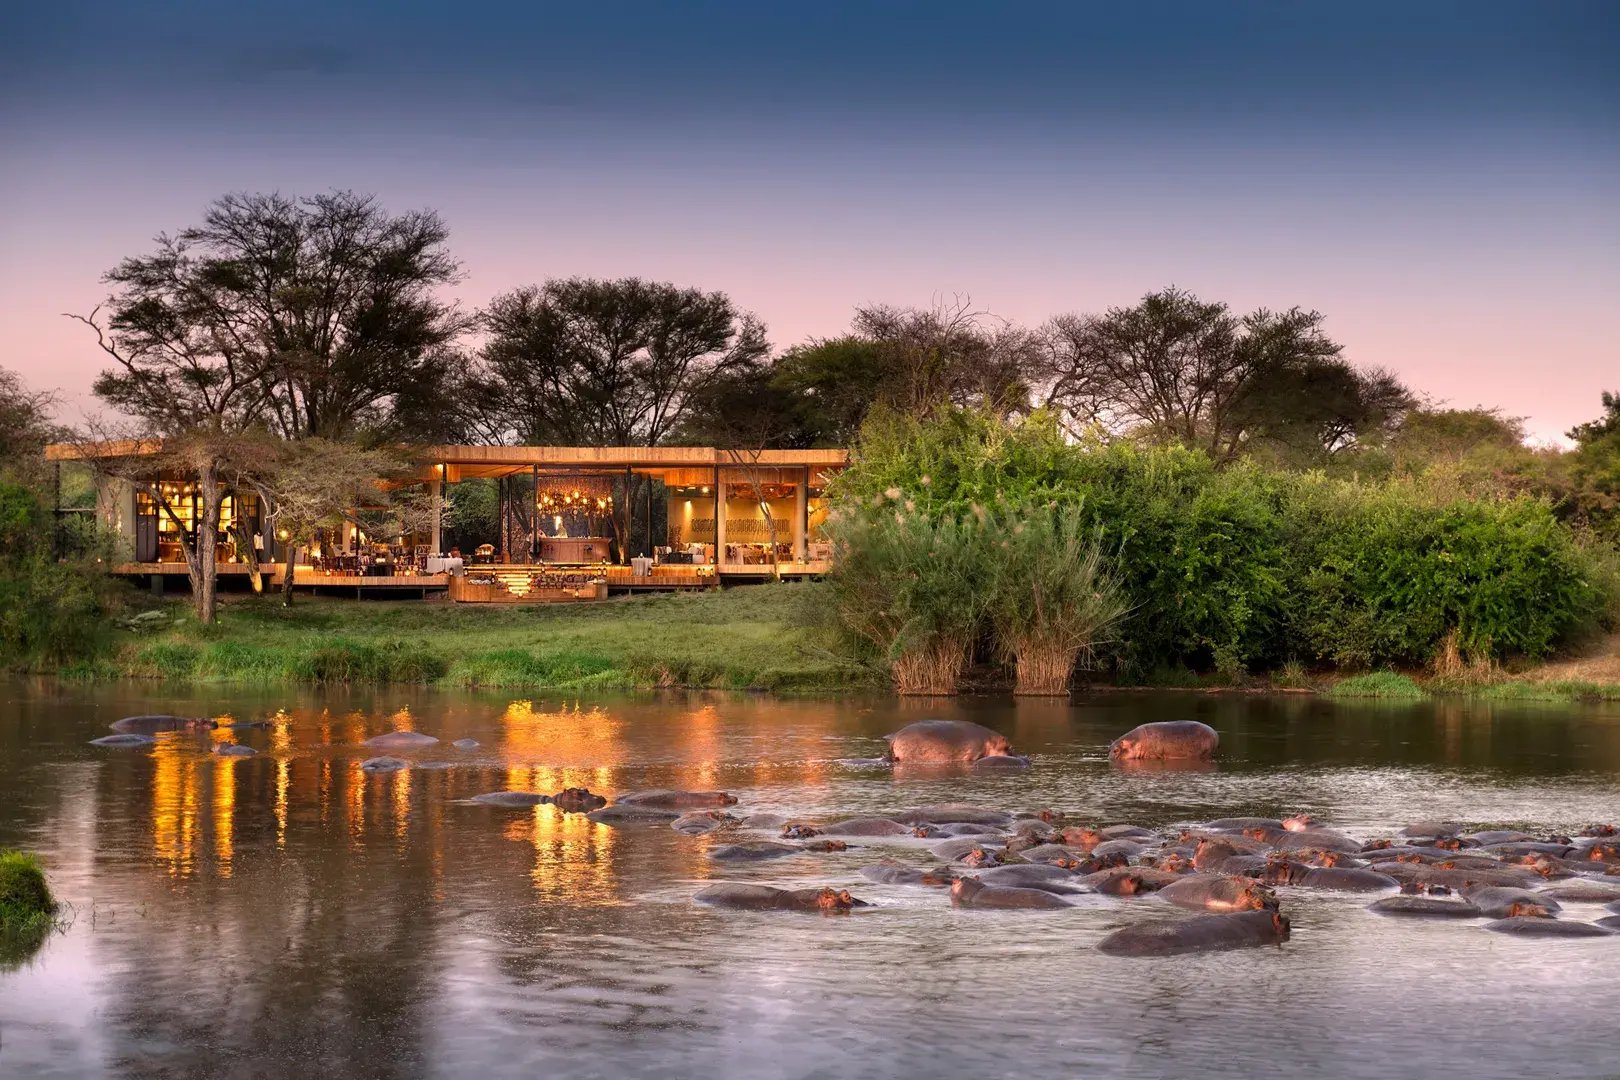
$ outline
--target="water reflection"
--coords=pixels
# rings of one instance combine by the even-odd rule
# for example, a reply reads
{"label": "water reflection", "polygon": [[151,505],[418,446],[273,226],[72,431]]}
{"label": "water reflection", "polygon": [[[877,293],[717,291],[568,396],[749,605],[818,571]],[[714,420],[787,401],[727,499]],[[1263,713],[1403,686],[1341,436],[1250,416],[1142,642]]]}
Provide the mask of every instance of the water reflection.
{"label": "water reflection", "polygon": [[[1303,904],[1295,941],[1282,953],[1122,970],[1087,951],[1108,919],[1084,912],[1038,930],[1018,914],[954,912],[937,895],[865,885],[862,851],[736,868],[706,857],[719,838],[600,826],[547,805],[516,811],[466,801],[487,790],[726,788],[743,796],[741,808],[809,816],[877,812],[938,800],[1058,808],[1086,821],[1157,824],[1229,814],[1311,811],[1343,827],[1375,829],[1436,815],[1564,828],[1619,815],[1620,715],[1600,708],[1531,711],[1454,703],[1352,708],[1307,698],[1109,697],[1092,700],[799,701],[700,694],[606,701],[405,693],[242,694],[225,703],[235,721],[266,720],[268,727],[163,737],[147,752],[112,754],[83,745],[117,716],[137,712],[222,712],[221,704],[14,684],[0,710],[0,841],[43,851],[60,892],[87,914],[28,968],[0,977],[0,1070],[25,1075],[449,1076],[595,1072],[602,1075],[918,1075],[956,1073],[1244,1075],[1254,1047],[1355,1004],[1358,1026],[1387,1034],[1372,1044],[1327,1033],[1307,1054],[1313,1075],[1402,1075],[1439,1069],[1483,1076],[1542,1071],[1558,1062],[1589,1074],[1620,1054],[1606,1005],[1620,999],[1620,965],[1555,943],[1556,963],[1527,965],[1516,944],[1388,926],[1341,902]],[[995,726],[1036,759],[1028,772],[898,774],[839,762],[882,753],[881,735],[912,718],[954,715]],[[854,886],[880,903],[873,914],[838,920],[732,916],[691,907],[688,896],[712,877]],[[1212,771],[1119,769],[1105,759],[1107,741],[1145,719],[1199,718],[1222,732],[1223,757]],[[1451,1026],[1478,1030],[1510,1010],[1522,1031],[1596,1033],[1548,1048],[1521,1041],[1474,1055],[1435,1056],[1423,971],[1443,972]],[[438,736],[402,773],[366,774],[364,739],[397,728]],[[1084,1008],[1088,1021],[1056,1039],[1049,1018]],[[228,739],[255,747],[258,757],[222,758],[209,751]]]}

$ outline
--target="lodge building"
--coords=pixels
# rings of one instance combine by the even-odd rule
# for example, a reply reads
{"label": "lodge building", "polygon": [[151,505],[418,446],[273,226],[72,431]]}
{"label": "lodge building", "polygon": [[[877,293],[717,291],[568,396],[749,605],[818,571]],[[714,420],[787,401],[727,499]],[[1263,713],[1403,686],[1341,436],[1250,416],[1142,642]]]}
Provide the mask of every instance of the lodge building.
{"label": "lodge building", "polygon": [[[571,447],[450,445],[419,448],[419,473],[392,481],[434,494],[429,519],[394,535],[369,535],[361,513],[296,552],[294,587],[353,594],[443,596],[458,602],[534,603],[603,599],[612,592],[712,588],[725,583],[818,575],[827,571],[832,551],[823,531],[827,513],[827,484],[849,461],[845,450],[735,450],[706,447]],[[154,443],[89,446],[63,444],[46,448],[53,463],[120,458],[119,469],[97,471],[95,516],[118,539],[118,574],[162,588],[184,588],[188,577],[181,532],[194,533],[199,513],[195,482],[180,475],[142,475],[135,460],[159,452]],[[216,566],[224,589],[257,573],[272,585],[280,585],[287,538],[266,515],[252,490],[228,490],[223,497]],[[494,482],[499,533],[467,551],[453,543],[442,513],[458,484],[474,480]]]}

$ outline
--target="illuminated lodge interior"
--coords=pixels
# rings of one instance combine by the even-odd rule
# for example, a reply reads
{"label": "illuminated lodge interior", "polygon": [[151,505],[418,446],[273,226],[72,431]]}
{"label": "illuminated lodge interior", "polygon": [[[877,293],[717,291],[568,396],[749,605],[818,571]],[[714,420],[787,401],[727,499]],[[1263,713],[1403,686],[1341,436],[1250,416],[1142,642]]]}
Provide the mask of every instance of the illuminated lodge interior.
{"label": "illuminated lodge interior", "polygon": [[[723,581],[812,576],[828,570],[832,547],[824,535],[829,481],[848,464],[844,450],[727,450],[703,447],[558,447],[434,446],[420,449],[421,471],[411,482],[437,497],[430,522],[391,536],[369,534],[364,509],[316,543],[299,547],[293,583],[313,588],[446,594],[457,602],[573,602],[606,598],[609,592],[711,588]],[[194,541],[200,511],[195,486],[187,477],[166,476],[140,481],[104,477],[98,484],[97,514],[122,539],[126,557],[118,571],[161,588],[165,579],[186,577],[183,538]],[[272,586],[280,584],[287,536],[266,519],[251,491],[225,494],[216,549],[223,582],[257,572]],[[448,539],[443,512],[458,485],[470,481],[494,484],[498,509],[498,534],[466,549]],[[157,446],[130,444],[126,447],[51,446],[46,451],[51,462],[151,455]]]}

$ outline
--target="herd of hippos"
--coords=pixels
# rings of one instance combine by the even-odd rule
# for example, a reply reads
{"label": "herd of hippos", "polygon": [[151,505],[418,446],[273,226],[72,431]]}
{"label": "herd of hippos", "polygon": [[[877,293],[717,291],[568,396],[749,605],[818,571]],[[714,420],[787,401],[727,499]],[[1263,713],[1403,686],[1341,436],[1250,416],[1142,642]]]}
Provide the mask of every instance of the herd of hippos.
{"label": "herd of hippos", "polygon": [[[1423,822],[1404,827],[1395,837],[1363,841],[1321,826],[1306,813],[1283,819],[1237,816],[1161,832],[1129,824],[1093,828],[1068,823],[1055,811],[1016,813],[962,804],[925,805],[885,817],[864,816],[816,824],[776,814],[734,815],[737,798],[727,792],[660,790],[623,794],[612,802],[582,788],[571,788],[553,795],[498,790],[470,801],[509,808],[549,803],[607,826],[666,823],[684,835],[731,834],[708,854],[720,862],[751,862],[872,844],[928,842],[936,862],[919,868],[887,855],[860,872],[875,883],[947,890],[954,906],[973,909],[1062,910],[1087,894],[1126,898],[1150,896],[1197,915],[1134,923],[1101,938],[1099,951],[1122,956],[1159,956],[1277,944],[1289,938],[1290,921],[1280,910],[1275,886],[1382,895],[1369,908],[1379,914],[1436,920],[1485,920],[1484,929],[1518,936],[1599,937],[1620,933],[1620,838],[1614,825],[1592,825],[1573,837],[1500,830],[1469,831],[1459,822]],[[1028,765],[999,733],[969,721],[923,720],[890,735],[887,761],[976,768]],[[694,895],[695,902],[722,908],[843,913],[874,906],[839,888],[786,889],[731,881],[710,886]],[[1140,725],[1109,745],[1114,760],[1208,760],[1218,748],[1218,733],[1200,722],[1174,721]],[[166,716],[121,719],[96,746],[146,746],[158,732],[214,728],[215,721]],[[388,750],[417,749],[439,741],[420,732],[396,731],[367,740],[366,746]],[[397,757],[373,757],[361,763],[366,771],[389,771],[410,765]],[[1591,921],[1566,917],[1565,904],[1614,912]],[[251,748],[224,742],[215,753],[249,756]],[[459,740],[457,749],[476,749],[473,740]]]}

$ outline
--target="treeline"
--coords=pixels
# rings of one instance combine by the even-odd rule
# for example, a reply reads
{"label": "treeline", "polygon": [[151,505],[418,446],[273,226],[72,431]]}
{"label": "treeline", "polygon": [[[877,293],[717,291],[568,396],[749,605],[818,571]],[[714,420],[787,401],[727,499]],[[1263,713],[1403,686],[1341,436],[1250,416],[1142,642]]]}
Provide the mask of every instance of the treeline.
{"label": "treeline", "polygon": [[[152,250],[125,259],[106,274],[109,296],[79,319],[109,361],[94,392],[129,421],[80,434],[88,440],[119,436],[162,438],[168,450],[160,465],[198,478],[199,527],[185,551],[200,619],[213,618],[214,547],[226,491],[251,489],[293,548],[340,524],[357,504],[379,505],[374,531],[417,525],[440,508],[374,480],[402,464],[390,449],[402,443],[456,442],[791,447],[850,445],[875,407],[920,421],[968,408],[1009,423],[1038,412],[1067,439],[1198,450],[1217,472],[1245,463],[1345,477],[1421,476],[1479,496],[1543,495],[1561,520],[1613,537],[1620,531],[1620,402],[1605,396],[1603,416],[1573,431],[1574,451],[1529,451],[1514,421],[1492,412],[1429,408],[1388,372],[1351,365],[1317,313],[1299,308],[1240,313],[1172,287],[1102,313],[1059,315],[1034,328],[1009,324],[958,300],[921,308],[857,307],[847,334],[773,349],[765,327],[723,293],[635,279],[558,279],[513,288],[472,312],[445,298],[462,276],[445,223],[431,209],[393,215],[368,195],[336,192],[308,197],[238,193],[215,201],[196,225],[157,237]],[[462,517],[492,514],[490,493],[462,484]],[[110,458],[98,466],[141,483],[141,472]]]}
{"label": "treeline", "polygon": [[891,675],[902,692],[951,693],[973,657],[1010,661],[1021,693],[1065,690],[1076,663],[1094,660],[1132,681],[1163,677],[1167,670],[1213,672],[1235,683],[1247,674],[1291,667],[1360,670],[1390,664],[1488,667],[1511,657],[1536,658],[1620,618],[1620,562],[1612,547],[1581,536],[1556,520],[1548,501],[1525,495],[1483,499],[1420,477],[1368,482],[1272,469],[1244,460],[1223,468],[1202,448],[1070,440],[1051,413],[1037,412],[1013,424],[985,411],[948,409],[926,419],[884,411],[867,420],[854,466],[837,481],[835,590],[840,623]]}

